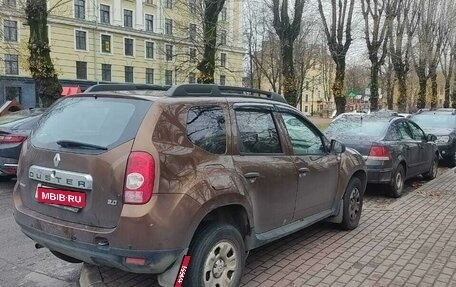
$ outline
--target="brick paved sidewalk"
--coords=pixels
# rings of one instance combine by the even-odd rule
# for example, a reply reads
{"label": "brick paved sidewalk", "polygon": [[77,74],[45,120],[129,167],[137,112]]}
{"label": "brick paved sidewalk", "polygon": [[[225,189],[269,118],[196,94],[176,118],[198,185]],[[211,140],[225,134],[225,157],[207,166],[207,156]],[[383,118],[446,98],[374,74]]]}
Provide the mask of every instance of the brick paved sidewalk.
{"label": "brick paved sidewalk", "polygon": [[[456,286],[456,170],[453,170],[384,208],[369,208],[364,210],[359,228],[349,232],[341,232],[330,224],[319,224],[261,248],[251,252],[247,262],[245,275],[242,280],[243,286],[391,286]],[[98,269],[106,286],[158,286],[153,277],[144,275],[136,275],[104,267]]]}

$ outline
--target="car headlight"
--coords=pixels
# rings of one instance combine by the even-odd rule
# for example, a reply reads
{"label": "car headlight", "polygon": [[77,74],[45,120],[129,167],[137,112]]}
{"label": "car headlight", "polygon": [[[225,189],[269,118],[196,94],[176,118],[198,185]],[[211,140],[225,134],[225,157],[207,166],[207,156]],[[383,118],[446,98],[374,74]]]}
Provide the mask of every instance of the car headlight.
{"label": "car headlight", "polygon": [[448,136],[437,136],[436,144],[437,143],[446,143],[450,141],[450,137]]}

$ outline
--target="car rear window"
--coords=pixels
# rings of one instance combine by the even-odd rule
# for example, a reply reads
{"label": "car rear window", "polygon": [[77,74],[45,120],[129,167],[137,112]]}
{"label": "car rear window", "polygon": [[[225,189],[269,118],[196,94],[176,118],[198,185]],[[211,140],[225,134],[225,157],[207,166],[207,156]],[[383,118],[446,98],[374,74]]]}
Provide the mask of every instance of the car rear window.
{"label": "car rear window", "polygon": [[115,147],[134,138],[141,123],[152,102],[148,101],[116,98],[90,97],[75,97],[73,98],[67,98],[57,103],[50,111],[43,115],[41,120],[38,123],[32,135],[32,144],[38,147],[54,149],[58,149],[62,147],[56,143],[60,141],[68,141],[81,142],[92,145],[104,147],[108,149]]}

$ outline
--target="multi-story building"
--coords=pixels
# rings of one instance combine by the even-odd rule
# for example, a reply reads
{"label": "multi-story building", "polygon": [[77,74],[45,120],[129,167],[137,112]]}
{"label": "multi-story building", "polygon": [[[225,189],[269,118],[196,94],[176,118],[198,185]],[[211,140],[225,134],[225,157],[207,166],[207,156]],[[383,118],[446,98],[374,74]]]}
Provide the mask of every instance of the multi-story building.
{"label": "multi-story building", "polygon": [[[202,40],[201,31],[202,21],[199,0],[48,0],[49,18],[48,25],[51,48],[51,54],[59,79],[63,86],[79,86],[83,89],[95,83],[106,82],[120,83],[129,82],[168,85],[180,83],[192,83],[196,81],[198,72],[196,66],[202,54]],[[0,41],[0,102],[15,98],[28,107],[36,106],[34,85],[27,67],[28,50],[27,45],[29,34],[21,1],[11,0],[0,0],[0,22],[2,26]],[[242,1],[234,0],[227,0],[219,19],[215,82],[224,85],[242,85],[244,48],[241,48],[241,13]]]}

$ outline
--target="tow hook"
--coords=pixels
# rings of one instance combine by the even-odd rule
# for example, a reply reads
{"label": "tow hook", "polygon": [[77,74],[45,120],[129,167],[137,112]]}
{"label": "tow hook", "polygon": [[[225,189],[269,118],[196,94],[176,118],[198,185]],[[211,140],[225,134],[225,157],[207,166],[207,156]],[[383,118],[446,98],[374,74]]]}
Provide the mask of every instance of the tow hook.
{"label": "tow hook", "polygon": [[37,243],[35,245],[36,250],[37,249],[40,249],[45,247]]}

